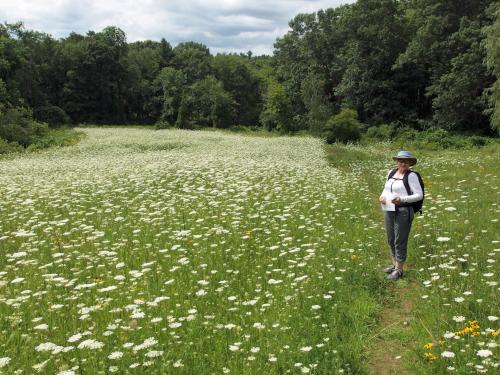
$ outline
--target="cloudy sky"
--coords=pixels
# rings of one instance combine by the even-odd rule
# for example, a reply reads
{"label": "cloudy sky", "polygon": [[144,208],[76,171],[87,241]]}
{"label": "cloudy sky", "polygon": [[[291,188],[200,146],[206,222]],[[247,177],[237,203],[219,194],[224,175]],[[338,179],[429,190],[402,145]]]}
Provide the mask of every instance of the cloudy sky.
{"label": "cloudy sky", "polygon": [[250,50],[255,54],[272,54],[274,39],[285,34],[288,29],[288,21],[299,13],[309,13],[341,4],[354,2],[354,0],[185,0],[56,0],[0,0],[0,23],[22,21],[27,29],[46,32],[56,38],[65,37],[72,31],[84,34],[89,30],[98,31],[109,25],[117,26],[126,32],[128,42],[140,40],[159,40],[164,36],[173,46],[184,41],[195,41],[205,43],[213,53],[222,52],[245,52]]}

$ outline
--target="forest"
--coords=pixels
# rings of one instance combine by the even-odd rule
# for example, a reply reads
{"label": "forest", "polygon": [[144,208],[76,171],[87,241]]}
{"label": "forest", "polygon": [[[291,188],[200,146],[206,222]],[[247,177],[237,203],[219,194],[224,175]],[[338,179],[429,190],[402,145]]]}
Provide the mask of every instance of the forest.
{"label": "forest", "polygon": [[27,30],[22,23],[0,24],[0,144],[26,147],[40,139],[49,129],[78,124],[155,124],[158,128],[175,127],[186,129],[251,127],[286,133],[301,131],[333,140],[355,140],[361,130],[383,137],[402,129],[416,132],[434,129],[451,133],[497,137],[500,130],[500,6],[494,0],[359,0],[355,3],[306,14],[299,14],[289,22],[289,31],[275,41],[273,56],[254,56],[251,51],[245,54],[212,54],[206,45],[189,40],[173,47],[166,39],[128,42],[124,31],[114,25],[82,35],[74,32],[59,40],[41,31]]}

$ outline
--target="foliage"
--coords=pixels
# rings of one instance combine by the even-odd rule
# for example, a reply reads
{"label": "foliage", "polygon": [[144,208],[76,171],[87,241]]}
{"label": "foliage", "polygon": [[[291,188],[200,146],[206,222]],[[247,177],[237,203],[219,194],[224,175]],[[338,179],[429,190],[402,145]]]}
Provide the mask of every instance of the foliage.
{"label": "foliage", "polygon": [[47,123],[51,127],[59,127],[63,125],[66,125],[70,123],[70,118],[62,108],[55,106],[49,105],[51,106],[46,106],[38,107],[34,108],[33,113],[33,117],[38,121]]}
{"label": "foliage", "polygon": [[332,107],[325,98],[326,82],[323,77],[323,76],[317,73],[311,73],[304,78],[301,84],[301,93],[303,102],[308,111],[307,116],[308,129],[311,134],[315,136],[319,136],[322,134],[324,125],[332,113]]}
{"label": "foliage", "polygon": [[[448,130],[489,134],[490,119],[483,114],[487,107],[483,95],[484,88],[494,86],[494,79],[484,64],[486,50],[481,46],[484,38],[480,28],[492,32],[488,6],[494,2],[489,0],[457,2],[449,0],[421,0],[396,2],[391,0],[359,0],[352,4],[308,14],[300,14],[290,21],[290,31],[275,43],[277,80],[284,86],[292,104],[292,118],[308,118],[303,122],[316,130],[319,122],[314,119],[329,110],[335,112],[341,107],[356,108],[362,122],[372,125],[394,122],[401,122],[421,131],[423,124],[437,126]],[[318,82],[317,93],[302,95],[312,77]],[[495,97],[490,95],[490,107],[494,107]],[[311,107],[309,100],[315,98],[316,106]]]}
{"label": "foliage", "polygon": [[24,150],[25,149],[16,142],[9,142],[1,138],[0,139],[0,154],[7,154],[11,153],[20,152]]}
{"label": "foliage", "polygon": [[208,48],[204,44],[193,42],[186,42],[184,43],[179,43],[173,50],[174,55],[173,60],[173,66],[177,69],[182,71],[185,73],[188,84],[192,84],[195,82],[204,78],[208,75],[212,73],[212,57]]}
{"label": "foliage", "polygon": [[433,150],[454,149],[462,149],[475,148],[484,146],[490,142],[489,138],[476,135],[468,136],[451,133],[443,129],[429,129],[421,132],[417,132],[412,129],[407,129],[406,133],[403,128],[401,128],[394,139],[394,143],[400,145],[401,148],[407,148]]}
{"label": "foliage", "polygon": [[491,116],[491,127],[500,135],[500,6],[498,3],[490,5],[489,12],[493,17],[493,23],[490,25],[483,28],[486,37],[484,40],[484,44],[486,51],[486,64],[488,68],[496,78],[491,87],[485,90],[485,95],[489,103],[489,107],[485,110],[486,114]]}
{"label": "foliage", "polygon": [[126,90],[125,82],[127,75],[125,60],[127,48],[125,33],[120,29],[113,27],[108,27],[99,33],[89,32],[86,38],[78,42],[68,41],[70,47],[75,48],[77,54],[72,54],[68,57],[73,60],[67,73],[68,80],[64,84],[64,108],[76,123],[88,121],[99,123],[103,123],[108,121],[121,123],[125,122]]}
{"label": "foliage", "polygon": [[33,143],[28,146],[26,150],[31,151],[53,147],[62,147],[71,146],[77,144],[80,140],[84,138],[85,134],[81,132],[71,128],[62,127],[55,129],[50,129],[44,134],[40,136],[35,136]]}
{"label": "foliage", "polygon": [[20,41],[16,37],[22,28],[22,24],[0,24],[0,110],[10,105],[11,106],[21,105],[21,96],[16,79],[16,73],[23,65],[25,61],[24,56],[25,52]]}
{"label": "foliage", "polygon": [[127,72],[127,79],[126,83],[128,88],[127,97],[127,107],[126,114],[129,121],[150,123],[155,121],[161,116],[162,104],[161,85],[158,79],[161,69],[167,66],[171,61],[173,54],[171,46],[164,38],[161,42],[146,41],[140,42],[136,42],[129,44],[127,54],[124,59]]}
{"label": "foliage", "polygon": [[[372,126],[391,123],[401,123],[419,131],[434,127],[456,132],[490,135],[498,134],[499,125],[498,6],[494,0],[470,0],[459,2],[451,0],[359,0],[354,3],[295,16],[289,23],[290,31],[276,40],[274,56],[254,56],[250,53],[212,55],[206,45],[192,41],[180,43],[173,48],[167,40],[127,42],[125,33],[117,27],[109,26],[98,32],[88,31],[84,36],[73,32],[68,37],[57,40],[42,32],[26,30],[21,23],[0,25],[0,108],[27,107],[32,108],[35,118],[55,126],[65,123],[121,124],[126,123],[153,124],[164,121],[185,128],[203,126],[230,127],[234,125],[257,126],[284,133],[305,131],[320,137],[329,117],[346,107],[356,110],[362,123]],[[209,99],[198,91],[205,86],[216,97]],[[220,83],[225,94],[210,80],[211,75]],[[222,108],[229,108],[228,114],[222,114]]]}
{"label": "foliage", "polygon": [[214,75],[218,80],[222,82],[224,88],[234,99],[236,104],[235,111],[235,123],[246,125],[254,125],[258,123],[259,115],[262,109],[261,81],[249,67],[249,58],[246,56],[220,54],[214,57],[213,62]]}
{"label": "foliage", "polygon": [[483,90],[491,84],[491,77],[487,74],[484,63],[484,51],[480,46],[483,37],[480,31],[480,26],[488,23],[487,6],[493,2],[488,0],[456,2],[449,0],[417,0],[409,6],[412,12],[412,21],[416,31],[405,52],[399,57],[398,63],[412,63],[420,70],[426,72],[427,80],[425,87],[427,99],[430,103],[428,115],[434,124],[445,129],[464,131],[472,131],[480,134],[486,132],[490,122],[483,115],[485,104],[481,97]]}
{"label": "foliage", "polygon": [[438,78],[427,88],[428,96],[433,97],[432,102],[434,110],[434,122],[439,127],[450,130],[486,132],[489,127],[489,122],[487,117],[483,115],[485,105],[482,95],[484,88],[492,85],[492,79],[483,63],[486,54],[480,43],[480,27],[478,22],[470,22],[463,20],[458,31],[450,36],[448,41],[463,51],[451,59],[449,71]]}
{"label": "foliage", "polygon": [[358,116],[355,110],[349,109],[342,109],[339,114],[331,117],[327,122],[325,126],[324,136],[327,143],[342,142],[340,143],[356,142],[360,140],[361,136],[361,125],[358,119]]}
{"label": "foliage", "polygon": [[160,118],[165,121],[171,122],[175,122],[178,116],[179,107],[181,102],[182,96],[186,88],[187,80],[185,74],[181,71],[171,67],[165,67],[160,72],[156,79],[160,86],[163,94],[162,101],[162,109]]}
{"label": "foliage", "polygon": [[170,123],[164,120],[162,121],[158,121],[155,125],[155,129],[158,130],[162,130],[171,128],[173,126]]}
{"label": "foliage", "polygon": [[276,130],[283,133],[286,133],[294,130],[293,121],[291,114],[293,113],[292,106],[292,99],[288,96],[284,86],[276,81],[271,81],[268,85],[267,91],[264,104],[264,109],[260,117],[260,122],[266,130]]}
{"label": "foliage", "polygon": [[26,147],[35,142],[36,138],[42,137],[47,133],[48,129],[47,124],[39,123],[33,120],[31,111],[28,109],[20,107],[13,107],[0,111],[0,138],[8,142],[15,142],[25,147]]}
{"label": "foliage", "polygon": [[[215,128],[226,128],[233,124],[234,110],[236,104],[230,94],[224,90],[222,83],[213,76],[211,75],[193,84],[184,95],[182,101],[188,109],[184,114],[187,116],[188,120],[182,120],[197,126],[207,126]],[[180,121],[179,124],[185,124]]]}
{"label": "foliage", "polygon": [[357,31],[351,33],[342,50],[343,60],[345,70],[341,80],[335,90],[336,94],[343,98],[343,106],[357,110],[360,116],[361,121],[368,123],[379,123],[394,119],[410,109],[403,107],[398,89],[393,80],[394,72],[391,68],[398,55],[403,51],[408,42],[408,26],[404,23],[403,13],[397,2],[390,0],[358,0],[352,7],[350,12],[345,15],[345,22]]}
{"label": "foliage", "polygon": [[373,126],[368,128],[365,134],[365,137],[371,139],[381,141],[390,141],[395,136],[396,132],[396,128],[393,126],[389,124],[380,124],[382,125]]}
{"label": "foliage", "polygon": [[56,146],[67,146],[76,144],[82,138],[83,134],[72,129],[63,128],[53,129],[49,129],[46,123],[41,123],[33,120],[32,115],[30,110],[22,107],[12,107],[0,112],[0,153],[8,153],[28,150],[28,151]]}
{"label": "foliage", "polygon": [[430,150],[459,149],[466,149],[483,147],[490,143],[490,138],[476,135],[466,135],[458,133],[454,133],[441,128],[430,128],[423,131],[418,131],[406,126],[399,126],[396,124],[385,124],[378,126],[369,128],[363,136],[363,144],[371,144],[375,141],[389,142],[395,145],[401,149]]}

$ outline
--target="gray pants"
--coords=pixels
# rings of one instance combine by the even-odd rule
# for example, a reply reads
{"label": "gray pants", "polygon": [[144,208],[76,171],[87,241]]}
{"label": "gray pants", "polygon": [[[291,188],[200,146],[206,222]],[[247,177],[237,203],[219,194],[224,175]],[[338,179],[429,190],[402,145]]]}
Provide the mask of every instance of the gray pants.
{"label": "gray pants", "polygon": [[407,255],[407,245],[412,222],[414,217],[414,212],[412,207],[396,207],[396,211],[385,211],[385,223],[388,243],[391,250],[392,257],[396,259],[397,261],[402,263],[406,261]]}

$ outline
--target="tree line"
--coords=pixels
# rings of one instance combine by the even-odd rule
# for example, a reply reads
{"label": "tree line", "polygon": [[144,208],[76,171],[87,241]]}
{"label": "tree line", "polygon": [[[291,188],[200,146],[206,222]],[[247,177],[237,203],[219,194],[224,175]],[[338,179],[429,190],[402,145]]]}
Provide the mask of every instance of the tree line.
{"label": "tree line", "polygon": [[291,30],[275,43],[276,76],[286,95],[285,102],[293,112],[289,126],[306,123],[313,132],[319,132],[328,117],[346,107],[357,111],[360,121],[370,126],[385,124],[401,124],[421,130],[433,127],[454,131],[479,134],[491,134],[500,132],[500,99],[498,79],[500,75],[500,7],[495,0],[359,0],[354,4],[296,16],[290,23]]}
{"label": "tree line", "polygon": [[244,54],[211,54],[207,46],[196,42],[185,42],[173,47],[165,40],[127,43],[125,32],[116,27],[108,27],[100,32],[89,31],[85,36],[73,32],[66,38],[56,39],[45,33],[25,29],[21,23],[0,25],[0,138],[24,145],[47,124],[52,127],[68,124],[120,124],[135,123],[184,128],[207,127],[225,128],[242,125],[286,132],[306,130],[315,135],[323,135],[332,117],[357,119],[369,128],[388,124],[393,127],[404,126],[419,130],[438,128],[458,132],[493,135],[500,131],[500,45],[500,8],[494,0],[359,0],[355,3],[296,16],[289,24],[290,30],[275,42],[274,56],[253,56],[251,52]]}

